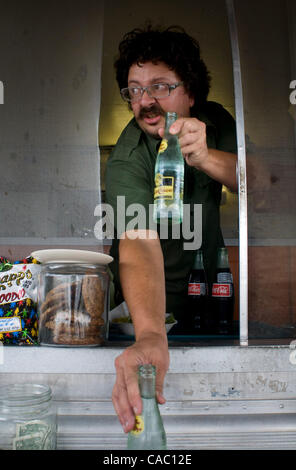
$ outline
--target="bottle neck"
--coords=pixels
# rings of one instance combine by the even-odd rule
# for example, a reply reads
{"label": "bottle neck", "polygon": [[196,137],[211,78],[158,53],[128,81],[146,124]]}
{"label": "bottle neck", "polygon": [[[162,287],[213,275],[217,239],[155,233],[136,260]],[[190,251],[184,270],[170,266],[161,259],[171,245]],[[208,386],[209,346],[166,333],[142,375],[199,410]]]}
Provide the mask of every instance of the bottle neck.
{"label": "bottle neck", "polygon": [[141,397],[146,398],[155,398],[155,367],[149,364],[147,365],[143,365],[139,367],[139,385]]}
{"label": "bottle neck", "polygon": [[203,258],[202,251],[200,250],[198,250],[196,254],[193,266],[193,269],[204,269]]}
{"label": "bottle neck", "polygon": [[220,248],[218,253],[217,268],[221,269],[222,268],[229,268],[228,253],[226,248]]}
{"label": "bottle neck", "polygon": [[165,126],[165,132],[164,130],[165,137],[167,137],[171,135],[169,132],[169,130],[171,126],[177,119],[177,113],[173,112],[168,112],[166,113]]}

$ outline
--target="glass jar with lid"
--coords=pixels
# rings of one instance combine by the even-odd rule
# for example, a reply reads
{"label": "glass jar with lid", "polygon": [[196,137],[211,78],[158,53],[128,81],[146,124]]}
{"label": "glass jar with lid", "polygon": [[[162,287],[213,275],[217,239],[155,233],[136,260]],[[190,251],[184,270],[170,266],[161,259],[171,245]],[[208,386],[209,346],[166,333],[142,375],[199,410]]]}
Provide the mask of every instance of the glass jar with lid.
{"label": "glass jar with lid", "polygon": [[52,401],[52,393],[49,386],[40,384],[13,384],[0,387],[0,450],[52,450],[56,449],[56,412],[55,407]]}
{"label": "glass jar with lid", "polygon": [[39,323],[39,341],[41,345],[60,346],[98,346],[103,344],[107,336],[109,301],[109,275],[105,266],[96,264],[63,262],[46,262],[42,266],[39,276],[38,299]]}

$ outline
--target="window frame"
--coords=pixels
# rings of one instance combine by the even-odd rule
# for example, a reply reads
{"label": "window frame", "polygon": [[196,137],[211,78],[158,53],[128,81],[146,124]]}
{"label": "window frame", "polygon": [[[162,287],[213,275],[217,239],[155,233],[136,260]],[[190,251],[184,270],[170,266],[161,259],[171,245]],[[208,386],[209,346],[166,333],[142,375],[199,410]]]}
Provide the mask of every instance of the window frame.
{"label": "window frame", "polygon": [[225,0],[229,26],[229,30],[232,53],[234,88],[236,122],[238,155],[237,164],[238,197],[239,211],[239,341],[241,346],[248,346],[248,224],[247,201],[246,159],[246,152],[244,114],[243,96],[239,44],[234,5],[233,0]]}

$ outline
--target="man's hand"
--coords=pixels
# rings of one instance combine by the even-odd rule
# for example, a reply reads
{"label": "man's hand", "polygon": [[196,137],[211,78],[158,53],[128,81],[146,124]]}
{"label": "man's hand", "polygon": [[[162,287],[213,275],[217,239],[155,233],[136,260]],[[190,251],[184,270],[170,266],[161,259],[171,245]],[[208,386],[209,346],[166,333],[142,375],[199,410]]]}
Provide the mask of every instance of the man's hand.
{"label": "man's hand", "polygon": [[[212,178],[228,187],[232,191],[237,192],[236,166],[237,156],[231,153],[208,148],[207,144],[206,127],[205,123],[195,118],[185,118],[181,117],[174,122],[170,128],[170,133],[174,135],[178,135],[181,151],[188,165],[192,166],[205,173]],[[162,138],[164,132],[163,128],[159,130],[159,134]]]}
{"label": "man's hand", "polygon": [[208,158],[208,151],[206,133],[206,127],[205,123],[195,118],[180,118],[170,127],[170,133],[178,136],[182,153],[188,165],[191,166],[202,169]]}
{"label": "man's hand", "polygon": [[122,354],[116,358],[115,365],[117,373],[116,380],[112,395],[112,401],[120,422],[125,432],[128,432],[134,428],[135,416],[142,413],[142,403],[139,390],[138,381],[138,365],[151,363],[156,366],[156,397],[159,404],[165,403],[165,399],[163,395],[163,384],[165,375],[169,365],[169,356],[167,342],[163,335],[158,335],[155,333],[148,333],[132,345],[124,350]]}

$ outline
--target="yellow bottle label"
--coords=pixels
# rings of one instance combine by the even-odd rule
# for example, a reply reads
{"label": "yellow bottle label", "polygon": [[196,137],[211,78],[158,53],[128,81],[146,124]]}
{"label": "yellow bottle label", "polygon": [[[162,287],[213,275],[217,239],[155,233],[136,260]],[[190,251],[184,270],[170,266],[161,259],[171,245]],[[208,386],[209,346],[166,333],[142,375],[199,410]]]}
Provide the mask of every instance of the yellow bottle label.
{"label": "yellow bottle label", "polygon": [[158,172],[155,176],[155,186],[158,187],[162,184],[162,178],[163,178],[161,174],[159,173]]}
{"label": "yellow bottle label", "polygon": [[158,153],[163,153],[166,149],[168,146],[168,141],[166,139],[162,139],[159,149]]}
{"label": "yellow bottle label", "polygon": [[132,434],[135,436],[137,436],[144,432],[144,420],[142,416],[141,415],[137,415],[136,417],[135,415],[135,423],[134,427],[131,431],[131,435]]}
{"label": "yellow bottle label", "polygon": [[162,199],[169,200],[174,199],[174,177],[170,176],[165,176],[163,177],[159,172],[155,177],[155,181],[154,198],[155,200],[160,198]]}

